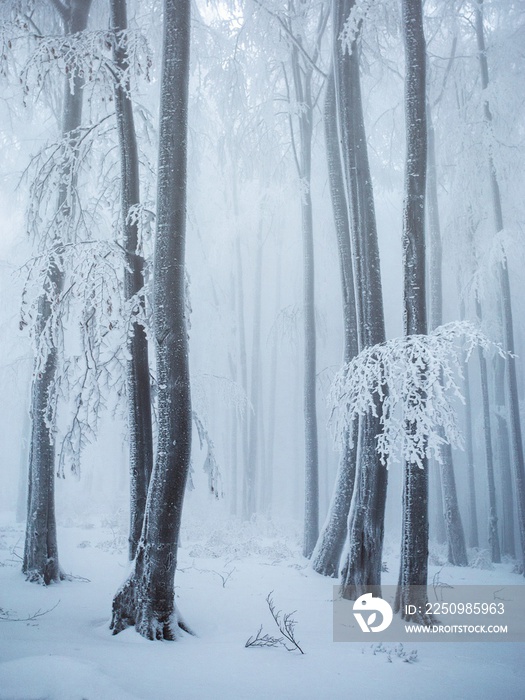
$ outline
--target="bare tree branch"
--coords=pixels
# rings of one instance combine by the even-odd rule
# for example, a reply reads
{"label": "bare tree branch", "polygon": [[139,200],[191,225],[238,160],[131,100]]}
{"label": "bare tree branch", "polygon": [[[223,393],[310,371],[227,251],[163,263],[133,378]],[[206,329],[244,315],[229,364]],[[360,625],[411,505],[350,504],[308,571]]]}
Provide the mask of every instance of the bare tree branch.
{"label": "bare tree branch", "polygon": [[[286,24],[280,15],[270,10],[258,0],[253,1],[271,16],[276,19],[289,37],[315,71],[325,78],[328,76],[324,71],[322,71],[311,56],[307,52],[301,43]],[[323,25],[326,27],[327,15]]]}

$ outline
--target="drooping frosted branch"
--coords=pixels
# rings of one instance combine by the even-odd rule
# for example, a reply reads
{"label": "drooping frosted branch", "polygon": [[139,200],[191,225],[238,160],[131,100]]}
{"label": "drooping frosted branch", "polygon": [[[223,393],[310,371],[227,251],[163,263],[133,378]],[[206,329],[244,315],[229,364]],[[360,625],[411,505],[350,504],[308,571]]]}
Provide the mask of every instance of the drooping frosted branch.
{"label": "drooping frosted branch", "polygon": [[390,458],[397,460],[403,458],[422,467],[424,458],[432,456],[439,460],[442,445],[447,443],[463,448],[463,441],[454,404],[457,400],[465,402],[460,386],[464,358],[468,359],[473,349],[479,346],[488,352],[497,352],[504,358],[509,356],[500,346],[492,341],[478,328],[469,322],[454,322],[439,327],[429,335],[413,335],[393,339],[366,349],[338,372],[332,385],[329,400],[332,409],[331,420],[338,441],[351,432],[350,428],[354,417],[372,412],[376,416],[377,404],[381,403],[383,432],[377,437],[377,450],[384,464]]}

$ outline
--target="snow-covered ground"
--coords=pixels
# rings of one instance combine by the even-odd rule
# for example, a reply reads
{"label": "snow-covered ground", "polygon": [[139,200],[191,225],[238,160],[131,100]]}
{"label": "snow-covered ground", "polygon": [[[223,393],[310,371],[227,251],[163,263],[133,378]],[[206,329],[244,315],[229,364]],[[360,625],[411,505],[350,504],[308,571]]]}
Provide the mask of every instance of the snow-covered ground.
{"label": "snow-covered ground", "polygon": [[[108,627],[113,594],[128,570],[124,519],[118,513],[110,517],[76,518],[58,528],[62,568],[76,578],[47,588],[26,583],[19,569],[23,546],[23,527],[4,515],[0,531],[0,700],[150,700],[222,698],[245,700],[345,698],[376,699],[525,699],[525,644],[418,643],[416,661],[408,663],[398,647],[332,642],[332,581],[315,574],[301,556],[296,524],[262,522],[247,525],[216,519],[205,522],[190,518],[184,529],[176,583],[179,609],[195,634],[173,642],[149,642],[130,629],[113,638]],[[245,648],[245,641],[263,625],[263,632],[277,634],[265,599],[271,590],[278,610],[295,613],[297,638],[306,654],[279,648]],[[523,578],[511,572],[511,564],[502,564],[492,570],[441,568],[439,580],[460,583],[523,583]],[[388,582],[395,583],[397,564],[394,548],[387,548]]]}

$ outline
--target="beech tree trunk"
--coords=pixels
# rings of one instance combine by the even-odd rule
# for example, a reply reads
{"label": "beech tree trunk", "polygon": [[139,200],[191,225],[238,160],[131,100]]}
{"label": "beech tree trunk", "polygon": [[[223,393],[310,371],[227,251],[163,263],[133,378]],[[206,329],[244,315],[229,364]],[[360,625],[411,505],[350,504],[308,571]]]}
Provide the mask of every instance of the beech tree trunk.
{"label": "beech tree trunk", "polygon": [[[407,139],[403,225],[404,313],[404,329],[406,335],[427,333],[425,293],[425,198],[427,163],[426,74],[426,47],[423,27],[422,0],[402,0],[402,15],[405,50],[405,112]],[[403,516],[400,570],[395,605],[395,609],[404,618],[427,622],[426,616],[420,611],[425,609],[428,566],[428,465],[425,460],[422,467],[413,462],[405,461],[403,489]],[[407,605],[414,605],[417,612],[413,615],[407,612]]]}
{"label": "beech tree trunk", "polygon": [[187,630],[176,609],[174,583],[183,500],[190,460],[192,423],[188,358],[188,344],[185,293],[185,258],[188,92],[190,41],[190,0],[165,0],[160,115],[157,222],[154,265],[154,323],[158,379],[158,439],[156,459],[150,482],[144,522],[131,575],[115,595],[111,625],[114,635],[132,624],[142,636],[151,639],[175,639],[179,628]]}
{"label": "beech tree trunk", "polygon": [[262,237],[263,215],[261,210],[257,238],[257,245],[254,280],[254,304],[253,317],[250,392],[251,410],[249,414],[249,436],[248,459],[245,466],[244,495],[245,519],[249,519],[257,510],[257,496],[258,468],[261,463],[259,456],[260,450],[258,443],[260,436],[260,428],[261,408],[260,404],[261,376],[261,358],[260,345],[261,323],[261,296],[263,245]]}
{"label": "beech tree trunk", "polygon": [[[483,427],[484,437],[489,503],[489,519],[488,523],[489,541],[492,561],[496,563],[501,562],[501,558],[498,529],[498,524],[494,469],[492,430],[490,416],[490,403],[488,387],[488,376],[487,363],[482,348],[478,346],[478,354],[480,370],[483,412]],[[476,300],[476,312],[480,323],[482,319],[480,300]]]}
{"label": "beech tree trunk", "polygon": [[[239,215],[236,173],[234,171],[232,181],[232,196],[235,226],[234,254],[236,272],[234,281],[236,291],[238,354],[238,358],[240,369],[240,380],[245,396],[249,397],[248,376],[248,367],[246,341],[246,329],[244,307],[245,302],[244,287],[244,269],[241,245],[241,232],[239,224]],[[252,478],[249,457],[250,408],[248,407],[244,414],[240,429],[240,447],[242,480],[241,511],[244,520],[249,520],[255,512],[255,494],[250,493],[255,489],[255,483]]]}
{"label": "beech tree trunk", "polygon": [[494,384],[494,398],[496,406],[496,439],[502,500],[502,526],[500,530],[501,536],[501,554],[516,557],[514,506],[514,496],[512,486],[512,475],[509,445],[508,416],[507,404],[505,394],[505,360],[497,355],[495,359]]}
{"label": "beech tree trunk", "polygon": [[304,557],[310,557],[317,541],[319,530],[319,507],[318,438],[316,399],[316,346],[314,254],[311,184],[312,131],[313,107],[311,89],[312,67],[300,65],[298,46],[294,43],[291,50],[291,65],[295,98],[301,109],[298,114],[299,132],[299,156],[297,162],[298,173],[301,183],[301,211],[303,250],[303,302],[304,324],[304,399],[305,481],[304,531],[303,552]]}
{"label": "beech tree trunk", "polygon": [[[349,208],[353,265],[356,293],[359,350],[383,342],[385,337],[381,277],[372,183],[369,165],[361,95],[357,41],[352,42],[351,53],[343,51],[339,36],[356,0],[334,0],[332,4],[335,83],[342,158]],[[349,552],[343,568],[341,583],[343,597],[353,599],[368,591],[378,592],[381,578],[382,555],[387,479],[387,468],[382,465],[376,450],[377,437],[381,432],[381,407],[378,403],[375,415],[369,414],[360,419],[357,463],[353,498],[348,525]]]}
{"label": "beech tree trunk", "polygon": [[477,515],[477,506],[475,481],[474,460],[472,430],[472,407],[468,366],[465,369],[464,394],[465,398],[465,445],[467,460],[467,471],[469,502],[469,519],[468,540],[470,548],[479,547],[479,537]]}
{"label": "beech tree trunk", "polygon": [[[328,163],[328,171],[331,196],[338,247],[343,303],[344,343],[344,362],[348,363],[357,355],[358,349],[356,309],[348,211],[339,146],[334,73],[331,69],[327,81],[324,114],[325,138]],[[339,565],[347,533],[347,523],[354,486],[356,465],[358,420],[355,420],[353,430],[353,435],[346,438],[341,451],[337,475],[328,513],[312,557],[312,568],[319,573],[328,576],[335,577],[339,576]]]}
{"label": "beech tree trunk", "polygon": [[[264,472],[263,492],[262,495],[263,511],[270,517],[272,508],[273,492],[274,470],[275,438],[277,395],[278,356],[279,344],[277,333],[273,333],[270,369],[270,382],[268,394],[268,430],[267,443],[268,447],[266,465]],[[279,248],[275,265],[275,309],[274,318],[277,319],[279,314],[281,303],[282,252]]]}
{"label": "beech tree trunk", "polygon": [[[55,451],[54,434],[49,419],[56,396],[55,383],[58,364],[57,347],[50,347],[44,367],[41,371],[34,370],[31,397],[31,438],[29,456],[27,515],[25,544],[22,570],[27,580],[45,584],[59,581],[64,577],[59,566],[55,511]],[[75,73],[71,86],[69,74],[65,79],[63,98],[62,137],[68,140],[70,149],[75,150],[82,119],[83,80]],[[53,305],[63,290],[64,274],[59,265],[54,265],[49,273],[46,290],[38,299],[38,318],[35,327],[35,336],[40,337],[51,320]],[[74,214],[71,193],[76,183],[76,174],[68,165],[64,165],[60,174],[56,213],[56,221],[73,237]],[[87,25],[91,0],[70,0],[67,5],[52,3],[60,12],[65,35],[83,31]],[[63,235],[60,231],[54,234],[53,246],[59,259],[64,242]]]}
{"label": "beech tree trunk", "polygon": [[[437,186],[436,158],[435,153],[435,136],[429,107],[427,102],[427,175],[428,183],[427,192],[430,253],[430,329],[434,330],[443,323],[442,266],[442,247]],[[452,565],[466,566],[468,562],[463,527],[457,497],[457,493],[451,445],[444,443],[441,453],[441,460],[436,478],[441,480],[442,500],[442,507],[448,550],[448,560]]]}
{"label": "beech tree trunk", "polygon": [[[134,323],[128,345],[130,358],[127,364],[127,385],[130,479],[130,514],[129,559],[134,559],[143,524],[148,487],[153,464],[153,445],[148,343],[144,327],[139,323]],[[138,252],[138,224],[136,218],[130,218],[130,209],[140,204],[139,160],[132,103],[129,94],[129,79],[126,85],[115,83],[115,103],[120,152],[121,174],[121,210],[123,233],[123,246],[126,252],[126,265],[124,273],[124,288],[126,301],[137,295],[135,315],[144,307],[144,259]],[[128,58],[125,38],[121,34],[127,30],[127,15],[126,0],[110,0],[111,25],[116,34],[114,49],[114,63],[123,72],[128,68]]]}
{"label": "beech tree trunk", "polygon": [[[239,430],[238,407],[232,404],[230,411],[230,418],[229,422],[231,427],[230,438],[230,465],[231,469],[230,478],[230,514],[237,517],[238,511],[238,438]],[[231,379],[234,383],[238,383],[238,369],[235,360],[235,351],[229,351],[228,357]],[[232,310],[234,317],[236,312],[236,294],[235,279],[232,271],[230,275],[230,297]],[[233,332],[235,336],[237,331],[234,320],[233,325]]]}

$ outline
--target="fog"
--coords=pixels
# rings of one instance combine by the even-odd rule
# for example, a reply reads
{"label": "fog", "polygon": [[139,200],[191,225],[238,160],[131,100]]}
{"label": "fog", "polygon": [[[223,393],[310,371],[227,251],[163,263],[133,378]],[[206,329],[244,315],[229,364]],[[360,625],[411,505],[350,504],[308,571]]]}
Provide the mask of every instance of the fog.
{"label": "fog", "polygon": [[[330,402],[330,389],[345,360],[345,332],[340,253],[332,203],[324,126],[325,83],[333,65],[334,46],[330,2],[198,1],[192,4],[188,123],[187,218],[185,272],[193,428],[190,473],[184,501],[182,528],[197,522],[286,527],[298,543],[304,526],[309,436],[305,420],[309,315],[305,294],[305,210],[311,198],[314,281],[315,406],[318,435],[318,512],[315,525],[320,538],[333,497],[342,444],[334,416],[343,408]],[[54,440],[56,515],[59,527],[116,518],[124,542],[130,509],[130,442],[126,363],[130,362],[131,312],[124,295],[123,222],[120,204],[122,182],[115,104],[108,4],[93,0],[82,58],[67,58],[55,2],[3,3],[0,120],[0,401],[1,509],[3,521],[25,527],[32,423],[32,385],[41,378],[42,358],[55,347],[59,358],[49,400],[57,409],[47,421]],[[458,391],[452,391],[449,406],[457,418],[457,441],[437,422],[443,444],[452,443],[452,468],[459,523],[469,564],[482,560],[522,572],[524,497],[522,449],[524,327],[523,322],[524,120],[523,2],[485,2],[483,25],[490,82],[484,87],[474,3],[425,2],[427,128],[434,134],[435,163],[427,163],[426,254],[426,300],[428,332],[435,331],[433,305],[438,295],[443,311],[436,326],[467,320],[483,333],[485,346],[450,360]],[[356,141],[370,162],[382,288],[372,290],[370,304],[383,304],[386,342],[405,335],[406,308],[403,289],[408,275],[403,249],[407,138],[414,126],[405,122],[405,56],[400,3],[364,3],[345,30],[358,56],[366,141]],[[163,15],[161,3],[128,1],[128,96],[132,99],[140,165],[139,243],[135,252],[145,260],[143,324],[148,338],[153,408],[154,450],[158,431],[153,282],[156,228]],[[67,284],[56,305],[57,334],[39,332],[40,301],[49,291],[50,241],[57,240],[56,200],[72,170],[76,179],[68,213],[75,232],[62,244],[78,247],[61,259]],[[443,492],[439,450],[433,453],[426,438],[424,462],[429,474],[430,565],[452,565],[445,526],[452,519],[449,486]],[[60,165],[64,80],[72,81],[70,70],[83,78],[82,141],[70,166]],[[384,520],[385,553],[398,555],[403,525],[403,475],[409,453],[387,458],[388,487]],[[355,298],[367,298],[359,278],[361,264],[352,241]],[[436,181],[438,230],[433,223],[429,184],[431,169]],[[401,397],[393,416],[409,415],[408,399]],[[304,141],[304,114],[310,115],[311,139]],[[498,227],[495,187],[504,221]],[[349,176],[346,172],[348,211],[352,215]],[[498,536],[499,560],[494,556],[494,531]],[[363,325],[355,329],[363,349]],[[311,169],[303,165],[310,146]]]}

